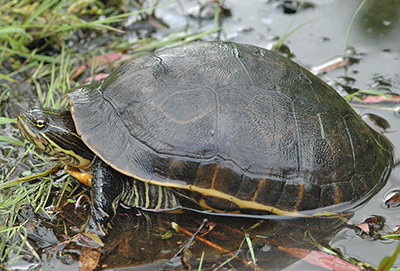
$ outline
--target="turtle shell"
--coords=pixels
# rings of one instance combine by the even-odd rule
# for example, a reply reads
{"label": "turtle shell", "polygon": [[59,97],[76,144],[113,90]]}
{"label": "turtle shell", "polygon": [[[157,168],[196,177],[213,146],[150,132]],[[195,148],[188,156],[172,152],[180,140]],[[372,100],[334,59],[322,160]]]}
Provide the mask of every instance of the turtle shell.
{"label": "turtle shell", "polygon": [[290,60],[272,52],[255,46],[220,42],[196,42],[167,49],[139,57],[118,69],[102,81],[75,89],[66,95],[70,101],[73,118],[78,132],[89,148],[104,161],[118,171],[142,181],[175,188],[180,190],[206,208],[218,211],[253,210],[280,213],[316,209],[341,203],[353,203],[363,201],[384,185],[393,163],[392,147],[386,138],[369,127],[340,95],[320,79]]}

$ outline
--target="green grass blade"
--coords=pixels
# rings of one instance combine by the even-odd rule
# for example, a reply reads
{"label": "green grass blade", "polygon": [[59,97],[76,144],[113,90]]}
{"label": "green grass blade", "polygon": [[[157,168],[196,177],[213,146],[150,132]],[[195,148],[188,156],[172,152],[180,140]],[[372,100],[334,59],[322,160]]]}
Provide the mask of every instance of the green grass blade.
{"label": "green grass blade", "polygon": [[36,174],[20,178],[14,180],[8,181],[4,183],[0,183],[0,190],[15,186],[31,180],[33,180],[39,177],[42,177],[47,176],[51,173],[56,170],[61,166],[62,166],[62,163],[58,163],[58,164],[46,171]]}
{"label": "green grass blade", "polygon": [[394,101],[398,101],[397,100],[389,95],[386,94],[375,90],[360,90],[356,92],[349,95],[350,96],[345,97],[346,100],[349,100],[354,97],[360,94],[369,94],[374,95],[381,96]]}
{"label": "green grass blade", "polygon": [[[29,16],[28,17],[25,21],[25,25],[30,25],[37,17],[43,13],[52,6],[58,2],[60,1],[56,0],[45,0],[36,8],[34,13]],[[61,4],[64,2],[62,1],[59,3]]]}
{"label": "green grass blade", "polygon": [[257,270],[256,266],[257,264],[255,255],[254,250],[252,244],[252,242],[249,236],[246,236],[245,238],[248,246],[251,257],[255,268],[255,270]]}
{"label": "green grass blade", "polygon": [[25,29],[23,27],[19,26],[7,26],[9,27],[4,27],[0,28],[0,36],[2,36],[8,34],[16,34],[14,33],[24,34],[25,36],[26,32]]}
{"label": "green grass blade", "polygon": [[394,263],[397,257],[400,252],[400,243],[399,243],[396,250],[393,254],[393,255],[383,258],[377,270],[378,271],[386,271],[390,270]]}
{"label": "green grass blade", "polygon": [[6,75],[0,73],[0,78],[8,81],[14,83],[18,83],[18,81]]}
{"label": "green grass blade", "polygon": [[10,48],[2,46],[0,46],[0,50],[8,52],[12,54],[19,55],[36,60],[52,63],[58,63],[59,61],[58,59],[53,57],[41,55],[36,55],[34,51],[33,51],[30,53],[26,53],[19,50],[10,49]]}
{"label": "green grass blade", "polygon": [[1,136],[0,134],[0,141],[1,141],[11,144],[16,145],[21,147],[24,146],[24,143],[16,139],[4,136]]}
{"label": "green grass blade", "polygon": [[362,2],[357,9],[352,18],[348,29],[347,32],[345,43],[345,46],[343,54],[343,58],[345,58],[349,40],[352,28],[354,24],[355,19],[360,12],[362,8],[368,0],[363,0]]}
{"label": "green grass blade", "polygon": [[17,119],[15,118],[10,118],[0,117],[0,125],[2,124],[13,123],[17,123]]}

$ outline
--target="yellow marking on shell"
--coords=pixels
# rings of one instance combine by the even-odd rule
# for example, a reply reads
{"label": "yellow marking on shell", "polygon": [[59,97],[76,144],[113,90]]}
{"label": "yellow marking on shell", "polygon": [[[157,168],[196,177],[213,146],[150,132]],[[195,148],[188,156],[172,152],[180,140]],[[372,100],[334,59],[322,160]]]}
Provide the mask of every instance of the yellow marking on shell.
{"label": "yellow marking on shell", "polygon": [[[171,173],[173,173],[180,169],[183,165],[183,162],[179,160],[176,159],[174,160],[170,163],[168,172]],[[170,174],[169,173],[168,178],[171,178]]]}
{"label": "yellow marking on shell", "polygon": [[257,202],[251,201],[242,200],[231,196],[231,195],[217,191],[213,189],[211,189],[196,187],[192,186],[192,190],[200,193],[205,196],[210,196],[230,201],[238,206],[239,208],[244,209],[251,209],[256,210],[265,211],[279,215],[284,215],[300,217],[305,217],[305,215],[303,215],[297,212],[289,211],[282,210],[272,206],[268,206]]}
{"label": "yellow marking on shell", "polygon": [[261,189],[266,180],[265,179],[261,179],[258,184],[258,187],[255,193],[254,192],[254,196],[250,199],[253,201],[255,201],[259,192],[260,190],[261,192]]}
{"label": "yellow marking on shell", "polygon": [[215,183],[219,169],[220,169],[220,165],[218,163],[217,166],[216,165],[214,173],[213,175],[211,184],[211,188],[214,189],[215,185]]}
{"label": "yellow marking on shell", "polygon": [[[206,203],[204,199],[202,199],[199,201],[199,205],[204,208],[210,210],[217,212],[223,212],[226,210],[221,210],[213,208]],[[234,213],[238,214],[241,212],[239,211],[233,211],[235,212],[231,212],[229,213]]]}
{"label": "yellow marking on shell", "polygon": [[297,210],[299,205],[301,202],[303,198],[305,190],[303,185],[299,185],[298,188],[298,194],[295,206],[294,207],[295,210]]}
{"label": "yellow marking on shell", "polygon": [[334,193],[334,204],[337,204],[341,202],[341,195],[342,197],[341,193],[342,194],[338,186],[334,185],[333,187]]}

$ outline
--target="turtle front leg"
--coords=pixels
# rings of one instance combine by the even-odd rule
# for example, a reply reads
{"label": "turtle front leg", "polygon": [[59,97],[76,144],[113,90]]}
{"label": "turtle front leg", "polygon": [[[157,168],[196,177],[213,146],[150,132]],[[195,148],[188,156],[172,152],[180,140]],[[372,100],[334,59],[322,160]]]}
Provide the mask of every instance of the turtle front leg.
{"label": "turtle front leg", "polygon": [[91,194],[92,198],[91,213],[85,229],[86,232],[93,232],[101,236],[105,236],[106,234],[109,223],[115,215],[120,202],[120,199],[123,193],[125,176],[104,163],[103,161],[99,160],[94,170],[92,181],[92,185]]}

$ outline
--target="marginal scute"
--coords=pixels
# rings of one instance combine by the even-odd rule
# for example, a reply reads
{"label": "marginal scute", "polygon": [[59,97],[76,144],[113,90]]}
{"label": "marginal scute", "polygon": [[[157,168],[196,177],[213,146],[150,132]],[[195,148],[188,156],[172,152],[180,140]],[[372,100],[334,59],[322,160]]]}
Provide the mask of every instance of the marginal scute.
{"label": "marginal scute", "polygon": [[237,192],[240,188],[242,179],[243,172],[234,169],[238,167],[231,165],[230,166],[228,161],[223,168],[221,166],[212,181],[212,186],[211,188],[215,190],[231,196],[234,197]]}

